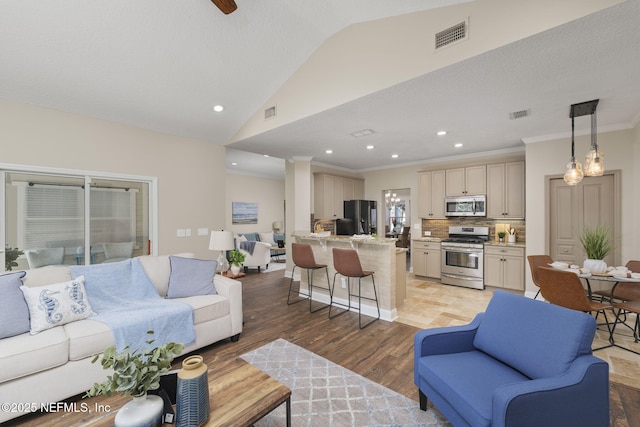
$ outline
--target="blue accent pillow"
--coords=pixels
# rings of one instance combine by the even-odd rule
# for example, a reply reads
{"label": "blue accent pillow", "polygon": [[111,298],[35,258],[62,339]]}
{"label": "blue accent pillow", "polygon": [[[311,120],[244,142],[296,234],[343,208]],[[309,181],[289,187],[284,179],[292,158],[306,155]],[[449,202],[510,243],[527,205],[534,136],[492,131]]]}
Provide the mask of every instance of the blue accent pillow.
{"label": "blue accent pillow", "polygon": [[214,279],[218,262],[214,260],[203,260],[192,258],[186,258],[174,256],[169,256],[171,270],[166,298],[177,298],[211,294],[217,294],[214,284]]}
{"label": "blue accent pillow", "polygon": [[5,274],[0,275],[0,339],[22,334],[30,331],[29,310],[23,294],[19,287],[23,285],[21,280],[27,273],[23,271]]}

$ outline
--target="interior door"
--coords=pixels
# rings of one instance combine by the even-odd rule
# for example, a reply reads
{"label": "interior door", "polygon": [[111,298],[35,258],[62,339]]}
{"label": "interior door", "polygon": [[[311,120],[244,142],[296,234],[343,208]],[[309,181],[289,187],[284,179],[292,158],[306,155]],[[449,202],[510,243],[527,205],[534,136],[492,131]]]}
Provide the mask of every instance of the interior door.
{"label": "interior door", "polygon": [[611,173],[600,177],[588,177],[575,186],[568,186],[561,177],[549,179],[549,254],[555,260],[581,265],[586,257],[579,240],[583,228],[603,225],[609,228],[609,236],[614,246],[614,251],[605,258],[605,262],[609,265],[619,265],[620,259],[616,236],[619,236],[619,188],[615,174]]}

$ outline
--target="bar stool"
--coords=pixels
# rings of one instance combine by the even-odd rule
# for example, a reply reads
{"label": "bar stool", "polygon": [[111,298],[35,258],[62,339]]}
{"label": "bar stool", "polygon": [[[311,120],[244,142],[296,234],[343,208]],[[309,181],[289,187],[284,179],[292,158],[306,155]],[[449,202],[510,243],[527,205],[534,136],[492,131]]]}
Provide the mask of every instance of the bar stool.
{"label": "bar stool", "polygon": [[[311,246],[308,244],[292,243],[292,256],[294,265],[291,277],[287,304],[290,305],[309,299],[309,309],[311,313],[315,312],[328,307],[328,304],[312,310],[313,277],[314,270],[325,269],[327,280],[327,288],[316,286],[320,288],[328,290],[331,298],[332,293],[329,280],[327,265],[316,263]],[[294,274],[296,266],[307,271],[308,294],[302,294],[306,297],[291,301],[292,286],[294,279]]]}
{"label": "bar stool", "polygon": [[[357,295],[351,293],[350,278],[358,278],[358,310],[359,328],[362,329],[380,318],[380,312],[373,271],[363,271],[357,251],[352,249],[345,249],[333,248],[333,261],[336,272],[334,276],[331,293],[331,301],[329,309],[329,317],[330,319],[351,310],[351,297]],[[339,274],[347,278],[348,305],[333,302],[333,296],[335,289],[335,278]],[[364,325],[362,323],[362,299],[375,301],[377,310],[377,318],[375,318]],[[366,297],[362,296],[361,285],[362,278],[371,276],[374,294],[374,298]],[[331,309],[334,304],[346,309],[331,317]]]}

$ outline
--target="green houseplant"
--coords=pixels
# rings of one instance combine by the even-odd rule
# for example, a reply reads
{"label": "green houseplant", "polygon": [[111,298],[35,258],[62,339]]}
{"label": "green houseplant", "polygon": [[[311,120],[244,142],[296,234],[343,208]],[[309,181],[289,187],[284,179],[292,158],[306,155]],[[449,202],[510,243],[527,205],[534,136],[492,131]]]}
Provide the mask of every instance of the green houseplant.
{"label": "green houseplant", "polygon": [[231,264],[231,271],[234,276],[238,274],[242,265],[246,258],[246,254],[234,249],[234,250],[230,251],[229,256],[229,260]]}
{"label": "green houseplant", "polygon": [[602,273],[606,272],[607,264],[602,260],[614,249],[609,238],[609,232],[608,227],[600,225],[593,227],[584,227],[579,237],[580,242],[582,245],[587,257],[584,263],[583,267],[589,269],[591,273]]}
{"label": "green houseplant", "polygon": [[[108,347],[101,356],[97,355],[93,358],[92,364],[99,360],[104,369],[113,369],[113,375],[108,376],[106,381],[94,384],[92,388],[86,393],[88,397],[104,394],[110,396],[115,392],[136,397],[144,396],[150,390],[158,389],[161,376],[170,370],[173,359],[182,352],[184,348],[183,344],[171,342],[145,351],[130,351],[128,345],[123,351],[118,352],[115,346]],[[153,344],[154,339],[146,341],[149,345]],[[154,331],[147,331],[148,335],[153,335]]]}
{"label": "green houseplant", "polygon": [[[163,399],[159,396],[146,394],[151,390],[157,390],[160,386],[160,377],[169,371],[173,359],[180,354],[184,348],[183,344],[171,342],[166,344],[142,351],[135,350],[131,352],[127,345],[120,353],[115,346],[107,347],[102,356],[97,355],[93,358],[92,364],[99,360],[103,368],[113,370],[113,375],[109,375],[106,381],[99,383],[95,383],[85,396],[90,397],[100,395],[110,396],[115,392],[133,396],[133,400],[122,407],[117,413],[115,419],[115,426],[146,425],[160,425],[164,404]],[[145,342],[151,346],[155,340],[151,339]],[[147,331],[147,335],[153,335],[154,331]]]}
{"label": "green houseplant", "polygon": [[12,268],[18,266],[16,259],[25,253],[17,248],[11,248],[8,244],[5,248],[5,271],[12,271]]}
{"label": "green houseplant", "polygon": [[499,233],[498,231],[498,236],[500,241],[502,242],[503,241],[505,236],[506,236],[506,232],[504,231],[500,231]]}

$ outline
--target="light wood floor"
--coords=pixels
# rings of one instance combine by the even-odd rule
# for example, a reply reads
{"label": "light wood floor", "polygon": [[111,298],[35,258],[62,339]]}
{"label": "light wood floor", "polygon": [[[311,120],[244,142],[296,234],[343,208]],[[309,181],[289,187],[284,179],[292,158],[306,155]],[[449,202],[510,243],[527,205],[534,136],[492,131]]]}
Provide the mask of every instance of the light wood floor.
{"label": "light wood floor", "polygon": [[[420,328],[437,327],[465,324],[472,320],[476,313],[484,311],[493,293],[492,289],[478,290],[446,285],[417,278],[411,274],[408,278],[407,285],[407,297],[404,306],[400,308],[398,321],[410,325]],[[635,387],[640,387],[640,355],[615,347],[595,351],[594,355],[608,361],[610,368],[610,380]],[[632,338],[631,331],[618,325],[615,336],[616,343],[640,353],[640,343],[635,343]],[[593,348],[597,348],[608,344],[608,332],[605,326],[600,326],[595,340]],[[629,316],[628,323],[635,321],[635,317]]]}
{"label": "light wood floor", "polygon": [[[419,327],[397,322],[378,321],[363,330],[358,329],[357,313],[348,313],[329,320],[326,309],[310,314],[308,301],[288,306],[286,302],[290,279],[283,278],[283,270],[269,273],[252,272],[240,279],[243,284],[244,328],[239,342],[222,341],[197,351],[211,370],[221,363],[227,363],[241,355],[279,338],[285,339],[406,396],[417,401],[417,391],[413,381],[413,338]],[[416,322],[420,319],[427,324],[458,324],[467,322],[475,313],[484,309],[491,293],[410,280],[409,297],[401,313],[403,322]],[[640,426],[640,390],[611,382],[610,392],[611,412],[611,425],[617,427]],[[95,426],[103,424],[113,414],[79,413],[61,413],[36,414],[8,422],[10,426],[67,427],[72,426]],[[84,400],[90,407],[110,405],[112,412],[118,409],[131,398],[118,396],[108,397],[101,396]],[[180,359],[174,362],[174,368],[179,368]]]}

